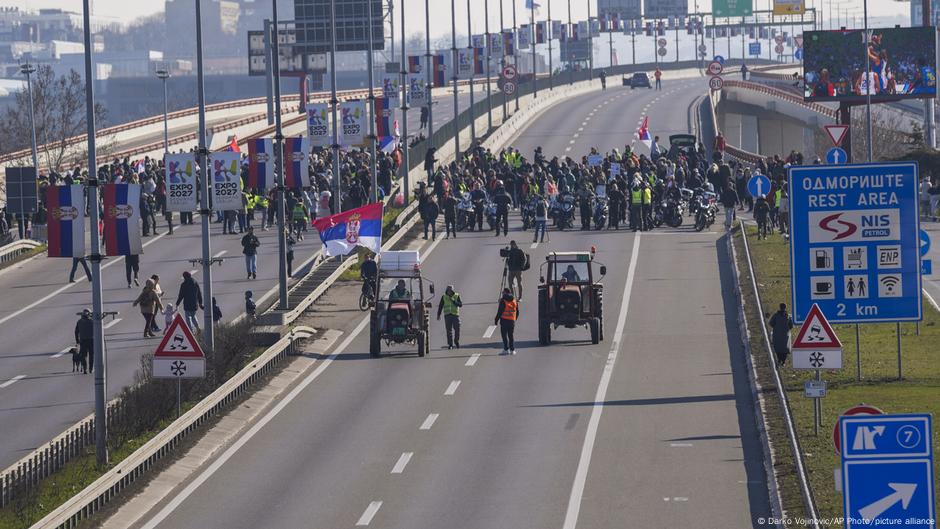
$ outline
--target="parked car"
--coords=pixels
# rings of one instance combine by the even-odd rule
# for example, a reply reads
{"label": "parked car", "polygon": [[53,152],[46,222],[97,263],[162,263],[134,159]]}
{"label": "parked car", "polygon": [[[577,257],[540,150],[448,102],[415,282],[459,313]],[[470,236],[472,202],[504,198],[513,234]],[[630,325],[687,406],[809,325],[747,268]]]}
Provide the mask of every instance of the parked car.
{"label": "parked car", "polygon": [[639,87],[645,87],[652,90],[652,83],[649,75],[645,72],[637,72],[628,78],[624,76],[623,82],[624,86],[628,86],[632,89]]}

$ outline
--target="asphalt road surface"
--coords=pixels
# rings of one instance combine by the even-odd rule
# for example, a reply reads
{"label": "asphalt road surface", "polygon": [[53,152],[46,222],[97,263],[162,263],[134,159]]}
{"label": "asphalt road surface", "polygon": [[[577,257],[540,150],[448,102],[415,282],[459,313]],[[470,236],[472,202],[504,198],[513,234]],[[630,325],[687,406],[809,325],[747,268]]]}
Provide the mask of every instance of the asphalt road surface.
{"label": "asphalt road surface", "polygon": [[[462,349],[446,351],[442,325],[433,321],[432,354],[424,359],[401,347],[380,359],[370,359],[363,313],[349,312],[358,325],[320,365],[254,427],[145,516],[145,528],[285,528],[308,527],[461,528],[758,527],[757,518],[769,515],[766,481],[736,317],[730,262],[721,230],[697,233],[687,226],[637,235],[629,232],[550,232],[550,241],[535,246],[513,217],[510,238],[471,233],[425,246],[424,274],[440,287],[453,283],[464,298]],[[687,129],[686,107],[704,88],[704,80],[671,83],[662,93],[617,88],[578,97],[544,113],[514,143],[528,156],[540,144],[548,157],[569,147],[579,156],[594,144],[603,150],[628,144],[646,105],[653,131]],[[586,250],[596,245],[597,260],[607,264],[604,313],[606,341],[592,347],[587,329],[556,330],[552,346],[538,346],[535,302],[539,265],[550,251]],[[500,356],[499,333],[492,328],[503,265],[497,253],[513,237],[531,254],[533,269],[526,273],[515,356]],[[573,136],[586,120],[585,135]]]}

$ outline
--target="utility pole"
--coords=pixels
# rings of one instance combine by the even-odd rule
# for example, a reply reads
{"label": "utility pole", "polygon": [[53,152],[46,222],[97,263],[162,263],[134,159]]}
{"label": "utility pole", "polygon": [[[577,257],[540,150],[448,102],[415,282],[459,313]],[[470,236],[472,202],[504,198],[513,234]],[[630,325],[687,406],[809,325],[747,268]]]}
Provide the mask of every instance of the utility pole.
{"label": "utility pole", "polygon": [[491,83],[491,35],[489,29],[489,0],[484,0],[485,26],[486,64],[486,88],[488,107],[488,132],[493,129],[492,111],[493,107],[492,100]]}
{"label": "utility pole", "polygon": [[37,172],[37,176],[39,171],[36,132],[34,117],[34,105],[31,84],[31,74],[35,73],[36,68],[28,62],[21,66],[21,71],[26,77],[28,98],[29,100],[29,120],[31,131],[31,148],[32,160],[34,168]]}
{"label": "utility pole", "polygon": [[593,56],[593,25],[591,22],[591,0],[586,0],[587,7],[588,23],[588,31],[589,65],[589,80],[592,81],[593,79],[593,71],[594,67]]}
{"label": "utility pole", "polygon": [[550,91],[553,91],[554,85],[553,50],[553,40],[556,36],[552,34],[553,26],[551,11],[551,0],[546,0],[548,12],[547,14],[546,31],[546,36],[548,41],[549,79],[549,87]]}
{"label": "utility pole", "polygon": [[573,61],[574,55],[571,44],[572,42],[572,35],[573,31],[571,9],[571,0],[568,0],[567,4],[568,16],[568,31],[565,42],[567,47],[568,57],[569,81],[569,85],[573,85],[574,75],[574,68]]}
{"label": "utility pole", "polygon": [[474,80],[475,76],[476,60],[476,53],[473,46],[471,14],[471,0],[467,0],[467,16],[468,38],[468,48],[471,60],[470,77],[469,89],[470,91],[470,119],[471,141],[471,147],[476,143],[475,112]]}
{"label": "utility pole", "polygon": [[99,467],[108,465],[106,407],[106,367],[104,357],[104,330],[102,324],[102,300],[100,239],[98,227],[99,222],[98,175],[96,160],[96,138],[93,63],[93,49],[91,39],[90,8],[90,0],[83,0],[83,22],[84,26],[86,115],[88,154],[88,180],[87,184],[91,241],[92,283],[92,314],[94,335],[93,352],[95,362],[94,369],[95,427],[96,461]]}
{"label": "utility pole", "polygon": [[[429,0],[425,0],[425,11],[426,19],[425,30],[426,44],[425,65],[427,81],[427,87],[426,91],[428,114],[428,146],[430,149],[434,133],[433,114],[433,86],[434,80],[433,63],[431,51],[430,28],[430,17]],[[404,196],[407,204],[408,193],[407,188],[408,177],[405,176],[406,187]],[[426,181],[430,182],[433,176],[429,170]]]}
{"label": "utility pole", "polygon": [[[371,202],[378,202],[377,162],[377,151],[376,146],[377,142],[376,131],[376,112],[374,88],[374,67],[373,2],[370,0],[367,3],[367,14],[368,20],[367,24],[368,40],[367,65],[368,71],[368,98],[371,118],[370,123],[370,133],[371,155],[370,169],[371,175]],[[408,89],[407,76],[401,85],[402,89],[400,97],[407,97]]]}
{"label": "utility pole", "polygon": [[[926,120],[925,127],[927,146],[931,148],[936,148],[937,143],[936,132],[936,122],[935,105],[936,95],[932,98],[925,100],[925,116]],[[932,0],[922,0],[922,11],[923,15],[922,22],[923,26],[928,27],[932,24]],[[866,28],[867,26],[867,0],[866,1]],[[936,39],[936,34],[933,38]]]}
{"label": "utility pole", "polygon": [[164,153],[168,155],[168,109],[167,86],[167,80],[170,76],[168,69],[165,68],[159,69],[155,72],[158,78],[162,80],[163,87],[164,117]]}
{"label": "utility pole", "polygon": [[[521,78],[521,72],[519,68],[518,51],[518,28],[516,14],[516,0],[512,0],[512,11],[513,25],[512,29],[513,47],[513,63],[517,70],[517,78]],[[520,91],[518,85],[515,91],[515,108],[514,112],[518,112],[519,108],[519,93]]]}
{"label": "utility pole", "polygon": [[[505,46],[505,25],[503,4],[503,0],[499,0],[500,10],[500,24],[501,54],[500,64],[501,70],[506,66],[506,58],[507,56]],[[502,94],[502,122],[505,122],[507,118],[507,97],[505,91],[501,90]]]}
{"label": "utility pole", "polygon": [[331,96],[333,132],[332,156],[333,174],[333,197],[335,209],[334,213],[338,213],[342,212],[341,178],[339,156],[340,158],[339,129],[341,123],[338,117],[338,104],[336,84],[337,84],[336,73],[336,37],[335,33],[336,23],[335,15],[336,7],[336,0],[331,0],[330,18],[331,20],[330,31],[331,37],[330,60],[331,92]]}
{"label": "utility pole", "polygon": [[[276,181],[275,191],[276,195],[276,217],[278,233],[278,280],[279,300],[278,309],[283,310],[289,309],[287,286],[286,242],[285,227],[284,143],[281,111],[280,73],[279,62],[279,40],[275,35],[273,51],[274,90],[275,120],[275,134],[274,138]],[[279,21],[277,7],[277,0],[272,0],[272,16],[275,32],[279,27]],[[208,202],[203,207],[208,211]]]}
{"label": "utility pole", "polygon": [[[209,205],[209,196],[208,167],[206,137],[205,97],[201,8],[201,0],[195,0],[197,63],[198,126],[198,142],[197,161],[201,174],[201,189],[200,207],[202,235],[202,256],[204,305],[204,350],[211,353],[214,349],[214,325],[212,305],[212,284],[211,267],[213,260],[211,254],[210,229],[211,211]],[[274,115],[279,116],[279,104]]]}
{"label": "utility pole", "polygon": [[[409,174],[410,170],[408,134],[408,106],[407,97],[401,97],[402,123],[403,172],[403,183],[404,191],[403,196],[405,205],[408,203],[408,190],[410,182]],[[405,65],[407,60],[406,51],[405,0],[401,0],[401,73],[403,81],[407,79],[407,71]],[[336,0],[332,0],[335,4]]]}
{"label": "utility pole", "polygon": [[[273,100],[273,74],[271,50],[272,48],[271,38],[272,34],[271,22],[268,18],[264,20],[265,70],[266,104],[267,118],[267,123],[269,126],[274,125],[274,112],[275,112]],[[276,30],[273,35],[277,36]]]}
{"label": "utility pole", "polygon": [[455,0],[451,0],[452,38],[452,46],[451,50],[452,56],[452,72],[454,115],[453,121],[454,125],[454,156],[455,160],[460,160],[460,140],[459,142],[460,129],[458,121],[459,111],[458,80],[459,79],[458,72],[459,63],[456,42],[456,27]]}
{"label": "utility pole", "polygon": [[536,60],[537,56],[536,52],[537,34],[535,16],[535,2],[533,0],[530,6],[530,44],[532,51],[532,61],[533,85],[534,97],[538,97],[537,70],[537,64]]}

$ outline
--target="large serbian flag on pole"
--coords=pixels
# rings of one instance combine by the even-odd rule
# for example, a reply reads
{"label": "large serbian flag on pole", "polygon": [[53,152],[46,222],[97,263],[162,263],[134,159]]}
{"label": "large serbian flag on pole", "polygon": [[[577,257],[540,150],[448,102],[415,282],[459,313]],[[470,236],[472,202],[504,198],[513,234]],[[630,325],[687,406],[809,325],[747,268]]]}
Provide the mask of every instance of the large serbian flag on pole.
{"label": "large serbian flag on pole", "polygon": [[637,129],[636,137],[640,142],[647,146],[647,148],[651,148],[652,143],[652,139],[648,127],[648,116],[644,116],[641,126]]}
{"label": "large serbian flag on pole", "polygon": [[299,189],[303,187],[304,173],[307,168],[307,163],[308,141],[303,137],[289,137],[284,139],[285,178],[284,179],[284,185],[289,188]]}
{"label": "large serbian flag on pole", "polygon": [[84,235],[85,217],[85,206],[83,194],[83,186],[79,185],[69,186],[47,186],[46,191],[46,200],[48,215],[48,257],[83,257],[85,253],[85,239]]}
{"label": "large serbian flag on pole", "polygon": [[247,188],[253,188],[264,192],[273,187],[275,178],[275,159],[274,154],[273,139],[269,138],[248,139],[249,160]]}
{"label": "large serbian flag on pole", "polygon": [[140,219],[140,213],[139,209],[141,193],[141,186],[137,184],[107,184],[102,186],[103,191],[104,221],[104,237],[107,256],[138,255],[142,253],[142,245],[139,225]]}
{"label": "large serbian flag on pole", "polygon": [[347,255],[359,245],[377,253],[381,250],[383,206],[383,202],[376,202],[365,206],[327,217],[320,218],[314,221],[313,226],[318,230],[323,246],[325,256]]}

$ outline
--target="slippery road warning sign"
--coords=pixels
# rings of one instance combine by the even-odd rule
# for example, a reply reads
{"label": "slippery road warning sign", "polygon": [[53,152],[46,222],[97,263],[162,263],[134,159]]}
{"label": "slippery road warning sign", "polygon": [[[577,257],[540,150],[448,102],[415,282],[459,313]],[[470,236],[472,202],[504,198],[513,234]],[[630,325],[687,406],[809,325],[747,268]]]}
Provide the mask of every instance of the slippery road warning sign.
{"label": "slippery road warning sign", "polygon": [[191,378],[203,378],[205,371],[205,358],[202,350],[181,315],[177,313],[156,350],[153,359],[153,377],[158,378],[170,378],[174,379]]}
{"label": "slippery road warning sign", "polygon": [[842,345],[831,326],[818,306],[814,304],[811,309],[799,332],[793,345],[793,368],[817,370],[826,369],[842,369]]}

